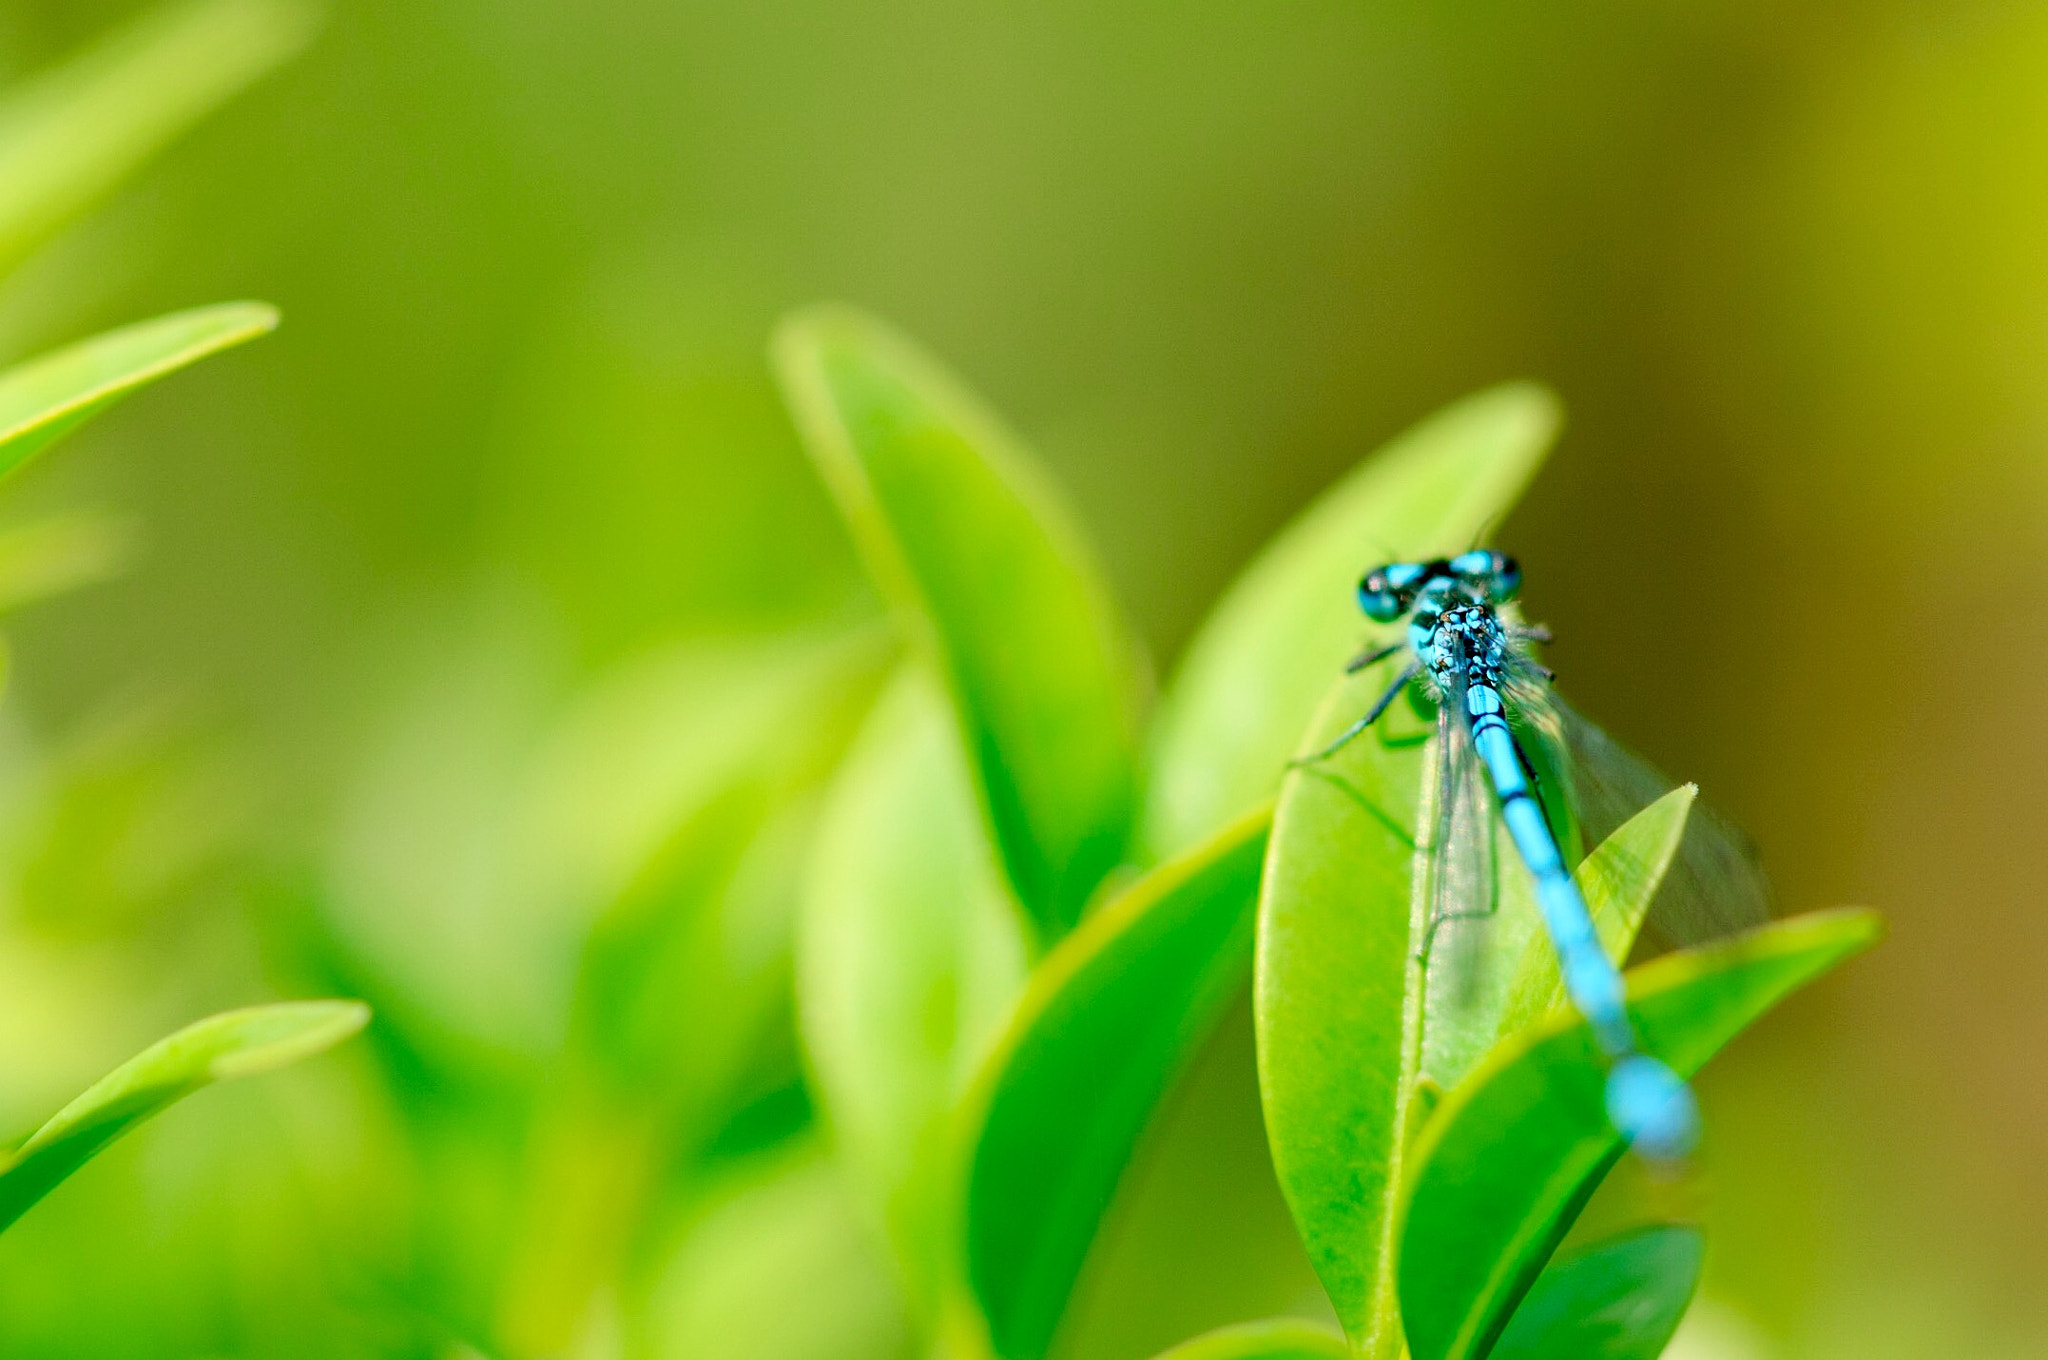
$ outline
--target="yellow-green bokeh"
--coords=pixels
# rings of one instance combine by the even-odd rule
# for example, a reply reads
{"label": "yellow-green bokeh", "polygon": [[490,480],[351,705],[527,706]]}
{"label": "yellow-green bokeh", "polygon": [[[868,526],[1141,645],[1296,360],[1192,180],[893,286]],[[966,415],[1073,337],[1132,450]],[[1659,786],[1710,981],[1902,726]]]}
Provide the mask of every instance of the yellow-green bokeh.
{"label": "yellow-green bokeh", "polygon": [[[222,297],[265,297],[285,312],[278,336],[138,398],[11,489],[5,515],[92,502],[132,515],[140,542],[125,578],[18,615],[0,753],[14,752],[4,855],[10,942],[0,956],[0,1110],[21,1127],[144,1039],[291,974],[277,942],[312,896],[471,895],[508,800],[602,681],[684,640],[859,619],[874,608],[769,385],[762,349],[780,311],[825,296],[873,307],[942,353],[1028,435],[1067,488],[1164,673],[1218,588],[1292,511],[1386,436],[1455,395],[1516,375],[1553,383],[1571,411],[1561,450],[1499,539],[1525,560],[1528,610],[1558,632],[1553,660],[1576,703],[1755,831],[1789,910],[1859,901],[1890,915],[1892,940],[1745,1039],[1709,1076],[1713,1327],[1753,1331],[1767,1357],[2034,1356],[2048,1346],[2039,1224],[2048,1213],[2048,926],[2036,849],[2048,840],[2048,594],[2048,11],[2009,3],[1452,4],[1394,0],[996,5],[901,0],[334,0],[308,53],[189,137],[0,295],[0,340],[11,358],[116,321]],[[402,1275],[422,1233],[488,1239],[519,1149],[451,1135],[420,1174],[397,1175],[398,1114],[370,1102],[347,1054],[265,1091],[222,1092],[113,1153],[0,1243],[0,1326],[26,1354],[290,1354],[312,1331],[338,1354],[382,1354],[389,1279],[336,1288],[282,1205],[315,1204],[325,1231]],[[1126,1247],[1102,1275],[1138,1292],[1120,1318],[1090,1302],[1083,1345],[1108,1358],[1211,1315]],[[115,0],[17,0],[0,9],[0,70],[33,70],[136,10]],[[1271,1240],[1269,1206],[1236,1180],[1212,1200],[1248,1225],[1200,1238],[1168,1155],[1124,1230],[1216,1250]],[[544,1019],[554,903],[476,968]],[[1220,1076],[1179,1109],[1244,1177],[1243,1082]],[[448,1298],[481,1298],[497,1262],[437,1255]],[[804,1220],[801,1259],[840,1259],[856,1236]],[[106,880],[68,908],[35,885],[79,882],[67,854]],[[512,1021],[484,1071],[535,1061]],[[287,1158],[240,1131],[275,1126],[317,1152]],[[717,1329],[691,1294],[674,1326]],[[1260,1260],[1281,1303],[1296,1276]],[[68,795],[87,825],[48,825]]]}

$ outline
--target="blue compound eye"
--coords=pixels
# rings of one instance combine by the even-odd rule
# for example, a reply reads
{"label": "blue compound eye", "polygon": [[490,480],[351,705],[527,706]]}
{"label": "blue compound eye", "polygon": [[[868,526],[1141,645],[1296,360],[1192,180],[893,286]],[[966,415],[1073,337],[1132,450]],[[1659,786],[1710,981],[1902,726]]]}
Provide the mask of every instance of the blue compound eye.
{"label": "blue compound eye", "polygon": [[1472,550],[1451,559],[1445,566],[1448,571],[1468,581],[1476,581],[1490,576],[1494,573],[1499,554],[1485,550]]}
{"label": "blue compound eye", "polygon": [[1522,580],[1521,569],[1516,559],[1508,555],[1496,553],[1494,579],[1490,593],[1493,602],[1497,604],[1509,601],[1518,593]]}
{"label": "blue compound eye", "polygon": [[1384,623],[1396,621],[1407,609],[1407,592],[1397,590],[1389,581],[1386,570],[1377,570],[1366,575],[1358,584],[1358,597],[1361,609],[1372,621]]}
{"label": "blue compound eye", "polygon": [[1447,565],[1448,570],[1488,602],[1494,604],[1504,603],[1513,598],[1522,584],[1519,565],[1514,558],[1492,550],[1472,550],[1453,559]]}

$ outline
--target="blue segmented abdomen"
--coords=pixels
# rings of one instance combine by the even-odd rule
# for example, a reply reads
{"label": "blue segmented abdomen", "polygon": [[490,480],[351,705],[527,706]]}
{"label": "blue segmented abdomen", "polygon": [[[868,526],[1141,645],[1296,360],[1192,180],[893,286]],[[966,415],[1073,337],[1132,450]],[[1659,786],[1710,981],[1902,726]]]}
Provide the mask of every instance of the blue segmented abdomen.
{"label": "blue segmented abdomen", "polygon": [[1556,951],[1567,993],[1613,1064],[1608,1079],[1607,1105],[1617,1129],[1652,1157],[1681,1157],[1697,1138],[1697,1114],[1688,1088],[1667,1066],[1639,1052],[1625,1004],[1622,977],[1603,949],[1588,908],[1525,773],[1525,764],[1505,717],[1505,705],[1497,686],[1475,679],[1465,689],[1472,742],[1493,783],[1508,834],[1534,881],[1538,907]]}

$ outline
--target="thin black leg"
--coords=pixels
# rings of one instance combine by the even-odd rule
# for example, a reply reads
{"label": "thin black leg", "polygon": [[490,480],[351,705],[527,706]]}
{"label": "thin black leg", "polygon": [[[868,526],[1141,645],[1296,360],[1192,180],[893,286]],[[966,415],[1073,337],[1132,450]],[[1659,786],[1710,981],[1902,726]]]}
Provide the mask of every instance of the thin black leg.
{"label": "thin black leg", "polygon": [[1403,641],[1398,641],[1358,655],[1346,664],[1345,673],[1354,674],[1403,649],[1407,644]]}
{"label": "thin black leg", "polygon": [[1420,674],[1420,662],[1411,662],[1401,673],[1366,714],[1349,727],[1323,749],[1309,756],[1297,758],[1289,762],[1290,767],[1316,763],[1334,754],[1373,724],[1386,710],[1405,687]]}

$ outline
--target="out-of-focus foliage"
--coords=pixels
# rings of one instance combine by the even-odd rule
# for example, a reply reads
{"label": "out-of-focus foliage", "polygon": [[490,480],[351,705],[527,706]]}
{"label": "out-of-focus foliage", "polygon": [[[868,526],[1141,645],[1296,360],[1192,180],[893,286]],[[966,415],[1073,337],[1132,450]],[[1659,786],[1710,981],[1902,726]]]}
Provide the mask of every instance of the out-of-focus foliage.
{"label": "out-of-focus foliage", "polygon": [[[0,259],[13,264],[24,248],[77,212],[154,146],[291,47],[282,12],[262,5],[209,3],[126,35],[16,91],[0,110]],[[0,1162],[0,1232],[8,1227],[99,1152],[173,1103],[217,1080],[268,1071],[322,1051],[364,1027],[369,1011],[358,1002],[308,1001],[231,1010],[187,1026],[111,1071],[32,1132]],[[195,362],[271,331],[278,317],[268,305],[245,303],[194,309],[107,333],[0,371],[0,478],[133,392]],[[90,579],[110,566],[109,531],[100,517],[74,515],[16,529],[7,534],[10,603],[19,603]],[[160,853],[173,858],[204,846],[176,826]],[[89,887],[95,865],[79,864],[84,872],[58,876],[55,896]]]}
{"label": "out-of-focus foliage", "polygon": [[[1622,1151],[1600,1097],[1605,1065],[1583,1021],[1569,1013],[1557,967],[1522,967],[1545,948],[1528,893],[1495,906],[1504,986],[1431,987],[1433,918],[1413,910],[1430,727],[1405,735],[1390,721],[1331,760],[1292,761],[1277,806],[1251,812],[1181,858],[1127,883],[1069,858],[1052,878],[1098,905],[1017,984],[1017,965],[1063,917],[1029,906],[1049,863],[1034,829],[1092,808],[1097,786],[1136,786],[1143,774],[1100,742],[1103,687],[1065,683],[1098,672],[1065,664],[1103,642],[1101,597],[1048,489],[1023,497],[1036,471],[935,365],[875,324],[840,312],[783,331],[783,375],[806,436],[915,652],[833,792],[832,832],[814,859],[795,995],[826,1122],[895,1259],[922,1348],[966,1360],[1041,1360],[1052,1352],[1097,1234],[1155,1109],[1255,971],[1261,1088],[1276,1172],[1339,1323],[1363,1356],[1480,1360],[1535,1297],[1527,1344],[1568,1346],[1623,1314],[1618,1346],[1660,1352],[1697,1278],[1648,1269],[1587,1286],[1588,1265],[1541,1277]],[[1631,975],[1644,1048],[1688,1075],[1764,1010],[1875,937],[1868,913],[1808,917],[1659,960]],[[1396,540],[1428,544],[1452,520],[1500,511],[1541,446],[1498,433],[1513,392],[1437,420],[1399,443],[1310,514],[1290,542],[1313,543],[1360,506],[1359,484],[1410,491],[1372,512]],[[1603,943],[1623,963],[1684,835],[1695,791],[1683,786],[1641,810],[1588,856],[1583,871]],[[1314,651],[1328,626],[1306,606],[1308,638],[1226,624],[1195,684]],[[1190,785],[1248,764],[1237,724],[1184,725],[1172,747]],[[1313,569],[1260,567],[1240,594],[1283,596]],[[1299,749],[1324,748],[1328,712]]]}
{"label": "out-of-focus foliage", "polygon": [[[2030,580],[2043,546],[2040,175],[2048,26],[2021,6],[1430,7],[971,6],[364,0],[333,5],[307,54],[183,142],[97,217],[28,258],[0,296],[0,347],[16,358],[211,297],[275,298],[291,325],[109,415],[11,487],[0,533],[91,502],[119,512],[128,573],[11,618],[16,671],[0,731],[0,1107],[24,1133],[98,1073],[192,1015],[268,993],[364,995],[386,1023],[320,1064],[207,1094],[113,1148],[0,1238],[0,1330],[10,1354],[470,1355],[514,1334],[663,1354],[899,1354],[908,1344],[870,1204],[824,1165],[785,1020],[750,1031],[812,886],[775,881],[784,846],[836,810],[825,776],[892,662],[864,630],[877,612],[773,389],[761,342],[784,308],[826,294],[874,303],[975,376],[1059,474],[1139,633],[1168,661],[1254,548],[1364,449],[1458,394],[1533,372],[1570,396],[1575,422],[1546,478],[1508,526],[1574,695],[1761,830],[1788,903],[1870,896],[1898,909],[1898,945],[1788,1009],[1705,1079],[1715,1206],[1705,1325],[1677,1345],[1714,1358],[2037,1354],[2043,1123],[2032,1070],[2044,1033],[2031,788],[2048,728],[1985,695],[2029,694],[2048,633]],[[1318,1305],[1259,1137],[1247,1013],[1229,1011],[1146,1141],[1085,1271],[1062,1345],[1073,1357],[1143,1356],[1229,1320]],[[220,3],[139,20],[185,44],[170,96],[189,115],[307,35],[305,10]],[[757,730],[726,707],[751,693],[790,716],[775,788],[665,787],[666,751]],[[0,69],[24,78],[139,16],[138,0],[23,0],[0,11]],[[683,1072],[645,1040],[698,1014],[663,982],[727,951],[765,965]],[[1147,859],[1184,849],[1239,808],[1234,786],[1169,835],[1160,783],[1138,805]],[[85,533],[30,578],[93,579],[116,538]],[[1946,637],[1995,604],[1998,637],[1959,679]],[[1198,1342],[1195,1355],[1319,1352],[1285,1332]],[[1242,790],[1255,803],[1279,751],[1262,745]],[[939,1023],[922,1083],[953,1072]]]}

